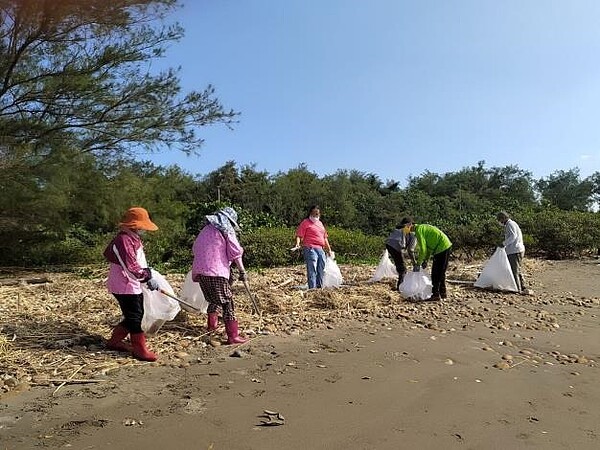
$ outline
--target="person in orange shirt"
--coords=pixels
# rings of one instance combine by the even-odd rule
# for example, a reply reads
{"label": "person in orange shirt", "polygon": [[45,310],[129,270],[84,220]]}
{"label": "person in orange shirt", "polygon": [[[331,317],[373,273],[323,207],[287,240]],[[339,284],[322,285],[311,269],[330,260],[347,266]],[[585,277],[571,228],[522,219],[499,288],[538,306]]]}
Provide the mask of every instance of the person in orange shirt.
{"label": "person in orange shirt", "polygon": [[318,205],[314,205],[309,208],[307,216],[299,225],[296,232],[296,246],[291,250],[296,250],[303,249],[303,255],[307,269],[308,288],[310,289],[322,287],[326,255],[324,249],[326,250],[328,255],[332,256],[332,251],[328,239],[327,232],[323,224],[320,220],[320,209]]}

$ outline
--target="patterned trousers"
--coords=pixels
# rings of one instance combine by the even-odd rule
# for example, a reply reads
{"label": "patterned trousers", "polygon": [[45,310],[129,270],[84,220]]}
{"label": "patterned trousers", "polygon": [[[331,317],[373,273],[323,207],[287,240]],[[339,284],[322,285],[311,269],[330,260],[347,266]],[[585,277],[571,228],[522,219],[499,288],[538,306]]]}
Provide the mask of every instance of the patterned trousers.
{"label": "patterned trousers", "polygon": [[230,284],[228,279],[223,277],[208,276],[202,275],[197,275],[196,279],[200,286],[203,294],[209,305],[207,309],[207,313],[215,313],[222,309],[223,320],[228,321],[236,320],[234,302]]}

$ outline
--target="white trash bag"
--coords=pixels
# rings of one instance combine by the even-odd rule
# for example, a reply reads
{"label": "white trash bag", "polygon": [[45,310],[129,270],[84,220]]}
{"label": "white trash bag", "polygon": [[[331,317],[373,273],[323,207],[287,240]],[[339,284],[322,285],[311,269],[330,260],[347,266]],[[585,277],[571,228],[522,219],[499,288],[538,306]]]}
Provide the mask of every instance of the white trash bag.
{"label": "white trash bag", "polygon": [[432,295],[432,284],[431,280],[427,274],[421,271],[417,272],[410,271],[405,274],[403,281],[398,289],[402,296],[408,299],[415,300],[424,300],[429,299]]}
{"label": "white trash bag", "polygon": [[339,287],[343,282],[343,278],[340,270],[335,260],[335,256],[331,257],[327,256],[325,263],[324,272],[322,283],[322,288],[331,287]]}
{"label": "white trash bag", "polygon": [[368,281],[371,282],[376,282],[386,278],[397,278],[398,274],[394,264],[392,262],[389,257],[388,250],[386,249],[383,254],[378,265],[374,274]]}
{"label": "white trash bag", "polygon": [[[143,331],[149,334],[155,334],[162,326],[166,322],[174,319],[181,309],[178,302],[163,294],[159,290],[153,291],[149,290],[143,283],[142,288],[144,303],[144,315],[142,321],[142,327]],[[159,288],[169,293],[169,294],[174,295],[173,289],[164,277],[152,268],[152,277],[158,284]]]}
{"label": "white trash bag", "polygon": [[193,281],[191,271],[189,271],[186,276],[183,286],[180,292],[180,299],[191,305],[192,309],[185,304],[181,304],[182,309],[189,312],[196,312],[207,313],[208,303],[205,298],[201,289],[199,283]]}
{"label": "white trash bag", "polygon": [[501,247],[498,247],[492,256],[487,262],[477,280],[474,284],[475,287],[484,288],[488,288],[500,290],[516,292],[518,290],[511,270],[510,265],[505,249]]}

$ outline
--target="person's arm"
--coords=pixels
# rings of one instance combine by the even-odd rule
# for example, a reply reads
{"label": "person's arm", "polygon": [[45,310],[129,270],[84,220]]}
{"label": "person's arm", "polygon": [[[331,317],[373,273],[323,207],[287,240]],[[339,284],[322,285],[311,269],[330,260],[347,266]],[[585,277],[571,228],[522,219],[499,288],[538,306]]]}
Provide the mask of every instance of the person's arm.
{"label": "person's arm", "polygon": [[415,248],[417,244],[416,238],[415,237],[412,233],[404,237],[404,239],[403,246],[406,250],[413,265],[414,267],[417,263],[415,253]]}
{"label": "person's arm", "polygon": [[229,260],[233,262],[237,267],[240,273],[239,279],[242,281],[247,281],[247,276],[244,264],[242,258],[243,253],[243,249],[238,240],[236,235],[232,233],[227,236],[226,241],[227,249],[227,253]]}
{"label": "person's arm", "polygon": [[324,247],[328,254],[329,255],[331,256],[332,254],[332,250],[330,244],[328,240],[328,237],[325,237],[324,243]]}
{"label": "person's arm", "polygon": [[112,249],[120,264],[132,275],[141,282],[146,282],[152,277],[150,269],[141,267],[137,260],[137,250],[136,245],[132,238],[126,234],[120,234],[113,242]]}
{"label": "person's arm", "polygon": [[516,228],[512,223],[508,222],[505,226],[505,239],[503,243],[504,247],[506,247],[517,242],[518,236]]}
{"label": "person's arm", "polygon": [[299,250],[301,247],[301,243],[303,240],[304,235],[306,226],[304,220],[303,220],[298,227],[296,231],[296,243],[294,247],[290,250]]}
{"label": "person's arm", "polygon": [[416,262],[419,266],[425,261],[428,259],[428,251],[426,241],[424,236],[420,233],[415,233],[415,237],[419,248],[418,257]]}

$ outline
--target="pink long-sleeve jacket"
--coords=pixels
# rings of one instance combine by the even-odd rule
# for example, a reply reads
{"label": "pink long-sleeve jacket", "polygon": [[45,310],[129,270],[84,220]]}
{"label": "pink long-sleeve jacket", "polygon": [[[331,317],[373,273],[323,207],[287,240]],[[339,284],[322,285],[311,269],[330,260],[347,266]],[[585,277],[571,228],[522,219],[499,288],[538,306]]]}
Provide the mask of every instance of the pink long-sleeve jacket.
{"label": "pink long-sleeve jacket", "polygon": [[231,233],[226,236],[211,224],[207,224],[199,233],[193,245],[193,252],[194,258],[192,268],[192,275],[194,279],[199,275],[229,278],[230,274],[230,266],[232,262],[241,258],[243,254],[243,249],[238,240],[235,233]]}

